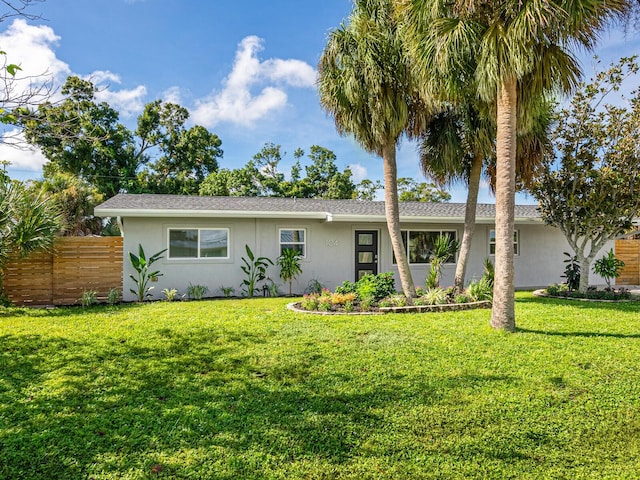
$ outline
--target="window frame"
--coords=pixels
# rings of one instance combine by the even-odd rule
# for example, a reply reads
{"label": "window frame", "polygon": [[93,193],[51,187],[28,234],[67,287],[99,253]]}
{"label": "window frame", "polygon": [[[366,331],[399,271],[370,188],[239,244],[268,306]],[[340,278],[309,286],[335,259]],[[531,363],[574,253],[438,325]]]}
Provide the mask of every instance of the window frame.
{"label": "window frame", "polygon": [[[495,256],[495,228],[493,228],[488,230],[488,252],[489,256]],[[520,229],[514,229],[514,256],[519,256],[520,254],[521,243],[520,240]],[[493,246],[493,252],[491,251]]]}
{"label": "window frame", "polygon": [[[231,256],[230,228],[226,227],[167,227],[167,260],[178,261],[206,261],[229,260]],[[197,255],[194,257],[181,257],[171,256],[171,231],[189,231],[193,230],[197,231]],[[201,231],[222,231],[226,232],[226,256],[222,257],[206,256],[201,256]]]}
{"label": "window frame", "polygon": [[[411,232],[422,232],[442,234],[445,233],[454,233],[454,239],[458,240],[458,230],[456,229],[449,230],[445,229],[429,229],[411,228],[409,229],[401,229],[401,236],[405,247],[405,251],[410,266],[423,266],[430,265],[429,261],[425,263],[413,262],[410,261],[411,256],[409,250],[409,241]],[[391,247],[391,251],[392,265],[398,265],[393,251],[393,247]],[[457,251],[452,261],[444,263],[444,265],[454,265],[457,261]]]}
{"label": "window frame", "polygon": [[[278,227],[278,255],[281,255],[283,250],[283,245],[302,245],[304,254],[299,257],[303,259],[307,259],[308,253],[307,245],[308,235],[308,229],[303,227]],[[304,239],[302,242],[298,241],[282,242],[282,231],[300,231],[304,232]]]}

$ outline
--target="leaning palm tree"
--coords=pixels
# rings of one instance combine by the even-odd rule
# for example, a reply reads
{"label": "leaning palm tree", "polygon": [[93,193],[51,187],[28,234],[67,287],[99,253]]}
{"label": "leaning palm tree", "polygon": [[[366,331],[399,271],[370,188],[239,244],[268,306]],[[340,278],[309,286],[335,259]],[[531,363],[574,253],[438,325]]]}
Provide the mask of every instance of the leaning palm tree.
{"label": "leaning palm tree", "polygon": [[416,293],[400,231],[397,184],[396,145],[403,134],[415,134],[423,124],[425,108],[418,100],[404,48],[398,33],[398,26],[392,8],[392,0],[357,0],[348,22],[331,32],[319,63],[319,92],[321,105],[334,119],[338,132],[344,135],[353,135],[364,149],[383,158],[386,220],[404,294],[408,297],[415,297]]}
{"label": "leaning palm tree", "polygon": [[495,106],[496,130],[496,156],[495,179],[496,209],[495,224],[496,238],[495,277],[491,326],[510,331],[515,331],[514,257],[513,242],[516,181],[516,138],[520,123],[527,123],[528,111],[527,106],[545,92],[567,92],[575,87],[581,72],[576,60],[569,51],[570,46],[579,45],[587,49],[593,48],[598,34],[612,18],[624,15],[629,10],[630,0],[576,0],[572,2],[549,0],[541,2],[534,0],[498,0],[494,2],[475,0],[396,0],[405,28],[404,33],[417,74],[421,76],[424,92],[431,96],[434,91],[455,97],[471,85],[479,98]]}

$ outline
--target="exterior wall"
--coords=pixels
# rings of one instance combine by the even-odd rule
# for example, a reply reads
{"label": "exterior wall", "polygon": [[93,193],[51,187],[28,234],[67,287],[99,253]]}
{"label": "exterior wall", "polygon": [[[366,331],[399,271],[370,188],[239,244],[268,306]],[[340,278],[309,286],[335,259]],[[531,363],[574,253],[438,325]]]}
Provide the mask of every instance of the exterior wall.
{"label": "exterior wall", "polygon": [[[128,259],[128,251],[137,252],[139,242],[148,256],[168,247],[168,228],[229,228],[229,259],[170,259],[166,256],[155,264],[162,274],[154,283],[153,298],[162,298],[163,288],[176,288],[180,295],[186,293],[189,284],[206,285],[209,289],[207,296],[222,296],[221,287],[235,287],[235,295],[241,295],[241,282],[245,277],[240,268],[245,251],[245,244],[249,245],[256,256],[265,256],[275,261],[279,254],[279,228],[306,229],[306,257],[302,262],[302,274],[293,283],[293,293],[302,295],[311,280],[317,280],[325,287],[333,289],[345,280],[355,280],[355,230],[375,230],[379,231],[378,272],[394,271],[398,289],[400,282],[393,260],[392,248],[385,223],[347,223],[312,220],[187,218],[183,220],[174,218],[137,218],[129,217],[124,219],[124,299],[130,301],[136,298],[128,290],[134,286],[128,275],[135,273]],[[515,280],[517,289],[539,287],[562,281],[564,252],[571,250],[559,230],[539,224],[516,226],[520,234],[520,253],[515,259]],[[484,259],[489,256],[489,232],[493,225],[477,225],[467,272],[467,282],[482,276]],[[433,224],[405,223],[401,229],[432,230],[456,230],[459,239],[462,234],[463,224]],[[428,265],[415,265],[411,268],[415,285],[424,285]],[[279,287],[281,292],[288,293],[289,289],[279,277],[279,268],[275,265],[268,268],[267,274]],[[452,285],[456,265],[452,263],[444,266],[442,286]],[[605,283],[592,273],[591,284]],[[613,247],[612,242],[603,251]]]}

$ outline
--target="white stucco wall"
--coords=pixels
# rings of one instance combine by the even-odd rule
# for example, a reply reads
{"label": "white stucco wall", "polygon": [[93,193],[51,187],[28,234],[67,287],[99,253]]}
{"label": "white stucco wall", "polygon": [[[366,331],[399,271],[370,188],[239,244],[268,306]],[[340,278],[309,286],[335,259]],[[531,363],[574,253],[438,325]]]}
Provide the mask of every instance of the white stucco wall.
{"label": "white stucco wall", "polygon": [[[128,258],[128,251],[137,252],[138,244],[142,244],[148,256],[168,247],[168,228],[229,228],[229,259],[170,259],[166,256],[155,264],[163,275],[154,283],[153,298],[161,298],[163,288],[175,288],[182,294],[186,293],[189,284],[206,285],[209,289],[207,296],[222,296],[221,287],[234,287],[236,296],[240,294],[242,281],[245,277],[240,268],[247,243],[257,256],[265,256],[275,260],[279,254],[279,228],[307,229],[307,254],[302,263],[302,274],[293,284],[293,293],[302,294],[311,280],[315,279],[328,288],[333,289],[345,280],[354,280],[355,261],[354,246],[356,229],[379,230],[379,272],[392,271],[396,273],[396,287],[401,289],[396,267],[392,262],[392,250],[385,223],[347,223],[312,220],[185,218],[139,218],[129,217],[124,219],[124,300],[136,299],[128,290],[134,287],[129,275],[134,273]],[[520,252],[515,259],[515,282],[517,288],[532,288],[562,281],[564,251],[571,251],[559,230],[539,224],[529,224],[516,226],[520,233]],[[479,278],[483,272],[483,261],[489,254],[489,232],[493,225],[477,225],[467,272],[467,281]],[[456,230],[459,239],[462,233],[462,224],[407,224],[402,225],[402,229],[431,230]],[[415,285],[423,285],[428,265],[416,265],[411,268]],[[279,268],[275,265],[268,269],[268,276],[279,285],[281,292],[288,293],[288,288],[279,277]],[[455,263],[444,266],[443,287],[453,284]],[[591,284],[605,283],[592,273]],[[598,256],[613,246],[613,241]]]}

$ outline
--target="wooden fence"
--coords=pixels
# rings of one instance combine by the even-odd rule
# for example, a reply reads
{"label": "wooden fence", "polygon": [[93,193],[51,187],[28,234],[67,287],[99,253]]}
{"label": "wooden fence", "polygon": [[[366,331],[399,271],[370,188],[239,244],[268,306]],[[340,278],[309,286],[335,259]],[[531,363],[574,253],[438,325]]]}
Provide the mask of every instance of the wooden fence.
{"label": "wooden fence", "polygon": [[22,260],[12,261],[4,268],[3,287],[9,298],[16,306],[33,305],[69,305],[78,304],[84,290],[92,290],[97,292],[99,301],[104,301],[112,288],[122,291],[123,281],[123,245],[121,237],[62,237],[57,240],[52,253],[39,253]]}
{"label": "wooden fence", "polygon": [[617,258],[625,262],[625,265],[622,270],[620,275],[616,280],[616,285],[640,285],[640,239],[621,239],[615,241],[615,252]]}

